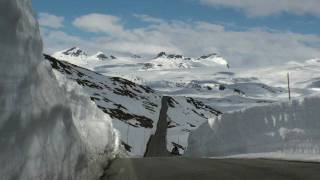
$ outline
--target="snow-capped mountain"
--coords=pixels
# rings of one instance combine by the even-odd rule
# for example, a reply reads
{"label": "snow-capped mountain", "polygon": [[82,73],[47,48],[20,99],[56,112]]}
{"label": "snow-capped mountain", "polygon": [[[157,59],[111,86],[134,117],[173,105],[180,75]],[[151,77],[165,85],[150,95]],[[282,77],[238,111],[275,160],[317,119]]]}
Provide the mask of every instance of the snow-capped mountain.
{"label": "snow-capped mountain", "polygon": [[228,61],[221,57],[216,54],[211,54],[204,56],[199,57],[201,58],[196,58],[184,57],[183,55],[171,54],[167,54],[164,52],[160,52],[154,59],[150,61],[145,63],[142,69],[145,70],[158,70],[179,69],[193,68],[200,67],[209,67],[220,66],[222,67],[229,68],[229,67]]}
{"label": "snow-capped mountain", "polygon": [[[141,61],[142,62],[136,62],[140,67],[141,70],[160,70],[177,69],[181,69],[201,67],[214,67],[229,68],[229,64],[225,59],[221,57],[216,54],[212,54],[206,55],[196,58],[184,57],[183,55],[171,54],[166,54],[165,52],[161,52],[154,58],[144,63],[145,59],[138,55],[133,55],[130,57],[119,58],[121,59],[129,59]],[[90,56],[83,50],[77,47],[72,48],[68,49],[54,53],[52,56],[58,59],[62,59],[76,65],[85,66],[92,61],[97,61],[114,60],[118,59],[118,57],[111,55],[109,56],[104,53],[100,51],[95,54]]]}
{"label": "snow-capped mountain", "polygon": [[61,51],[54,53],[53,57],[54,56],[58,58],[72,60],[85,60],[88,56],[86,52],[82,50],[78,47],[72,47],[72,48]]}
{"label": "snow-capped mountain", "polygon": [[141,59],[142,57],[140,55],[134,54],[130,57],[137,59]]}
{"label": "snow-capped mountain", "polygon": [[98,53],[92,56],[91,58],[93,59],[102,60],[106,60],[110,58],[107,56],[102,52],[98,52]]}
{"label": "snow-capped mountain", "polygon": [[199,60],[203,63],[209,65],[213,62],[219,65],[226,66],[229,70],[230,66],[227,60],[222,57],[217,55],[218,54],[213,53],[211,54],[205,55],[198,58],[197,60]]}
{"label": "snow-capped mountain", "polygon": [[[145,153],[147,144],[151,135],[153,135],[156,131],[161,105],[161,100],[163,96],[149,87],[137,84],[122,78],[105,76],[81,67],[62,61],[56,59],[46,54],[45,58],[50,61],[53,68],[58,72],[56,74],[59,80],[64,76],[78,83],[97,105],[97,107],[110,116],[113,120],[113,126],[121,132],[122,143],[128,152],[133,155],[142,155]],[[169,97],[168,104],[168,109],[166,113],[168,126],[167,137],[167,150],[171,151],[174,146],[178,147],[182,154],[187,147],[189,133],[204,123],[210,118],[218,116],[221,112],[210,106],[205,104],[197,99],[184,97]]]}
{"label": "snow-capped mountain", "polygon": [[117,59],[116,57],[112,55],[108,56],[104,53],[100,51],[96,53],[96,54],[89,57],[88,56],[88,60],[96,60],[100,61],[111,60]]}
{"label": "snow-capped mountain", "polygon": [[57,53],[52,54],[52,57],[54,57],[58,59],[62,59],[73,64],[76,64],[81,66],[85,66],[91,63],[98,63],[98,61],[115,60],[118,58],[110,54],[109,56],[104,53],[100,51],[93,55],[89,56],[87,52],[83,50],[78,47],[72,47],[72,48],[56,52]]}

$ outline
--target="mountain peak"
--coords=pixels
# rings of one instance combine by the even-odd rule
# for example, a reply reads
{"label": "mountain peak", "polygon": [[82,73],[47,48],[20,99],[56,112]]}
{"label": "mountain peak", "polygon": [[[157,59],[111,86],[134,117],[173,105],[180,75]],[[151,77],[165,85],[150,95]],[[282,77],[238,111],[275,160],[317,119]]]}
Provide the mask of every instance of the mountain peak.
{"label": "mountain peak", "polygon": [[91,56],[92,57],[88,59],[102,60],[101,61],[107,60],[110,59],[114,60],[112,59],[116,59],[118,58],[112,55],[108,56],[103,52],[101,51],[97,52],[95,55]]}
{"label": "mountain peak", "polygon": [[160,52],[156,57],[156,58],[163,57],[167,56],[165,52]]}
{"label": "mountain peak", "polygon": [[155,57],[157,58],[161,58],[176,59],[185,59],[186,60],[191,58],[186,58],[182,55],[176,54],[166,54],[165,52],[161,52]]}
{"label": "mountain peak", "polygon": [[139,55],[134,54],[130,57],[137,59],[143,58]]}
{"label": "mountain peak", "polygon": [[64,55],[72,56],[74,57],[87,56],[86,52],[85,52],[78,47],[73,47],[69,49],[62,52]]}
{"label": "mountain peak", "polygon": [[112,59],[116,59],[118,58],[112,55],[110,55],[110,58]]}
{"label": "mountain peak", "polygon": [[208,61],[213,62],[217,64],[225,66],[226,66],[229,70],[230,66],[227,60],[215,53],[210,53],[212,54],[204,55],[202,56],[197,59],[198,60]]}
{"label": "mountain peak", "polygon": [[110,58],[106,56],[103,52],[100,51],[96,53],[97,54],[93,56],[99,60],[105,60]]}
{"label": "mountain peak", "polygon": [[219,56],[215,53],[211,53],[211,54],[204,55],[197,59],[206,59],[211,57],[215,57]]}
{"label": "mountain peak", "polygon": [[320,58],[312,58],[314,59],[310,59],[306,61],[306,63],[311,64],[316,64],[320,63]]}

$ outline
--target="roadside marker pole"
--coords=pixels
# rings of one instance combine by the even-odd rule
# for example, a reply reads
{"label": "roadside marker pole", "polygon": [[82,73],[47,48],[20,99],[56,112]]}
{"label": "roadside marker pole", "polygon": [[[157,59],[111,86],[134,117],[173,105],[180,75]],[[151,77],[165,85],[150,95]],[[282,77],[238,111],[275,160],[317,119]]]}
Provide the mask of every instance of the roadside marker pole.
{"label": "roadside marker pole", "polygon": [[289,73],[288,71],[287,76],[288,89],[288,93],[289,101],[291,100],[291,96],[290,83],[290,78]]}

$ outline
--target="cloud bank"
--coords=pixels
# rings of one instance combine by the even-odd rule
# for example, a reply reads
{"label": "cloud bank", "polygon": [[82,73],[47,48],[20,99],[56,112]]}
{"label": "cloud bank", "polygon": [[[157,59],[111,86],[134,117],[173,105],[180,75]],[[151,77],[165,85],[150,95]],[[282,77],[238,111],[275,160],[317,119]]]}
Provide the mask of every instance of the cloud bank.
{"label": "cloud bank", "polygon": [[307,14],[311,15],[320,16],[320,0],[240,0],[242,1],[236,0],[198,0],[203,4],[212,6],[217,7],[227,7],[239,9],[245,11],[247,15],[251,17],[262,16],[267,16],[275,14],[283,13],[283,12],[295,14],[300,15]]}
{"label": "cloud bank", "polygon": [[47,13],[41,13],[39,14],[39,18],[38,20],[40,25],[43,26],[56,29],[61,28],[65,25],[63,25],[64,19],[64,17],[61,17],[57,16]]}

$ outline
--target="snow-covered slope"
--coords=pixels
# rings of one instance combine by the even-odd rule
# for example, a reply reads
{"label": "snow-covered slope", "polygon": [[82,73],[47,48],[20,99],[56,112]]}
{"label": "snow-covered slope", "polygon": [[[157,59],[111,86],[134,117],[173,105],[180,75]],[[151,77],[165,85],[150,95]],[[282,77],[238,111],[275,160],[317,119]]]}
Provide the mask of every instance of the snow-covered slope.
{"label": "snow-covered slope", "polygon": [[310,85],[318,80],[320,76],[319,75],[320,61],[318,57],[313,59],[307,60],[303,62],[289,62],[281,66],[261,68],[255,69],[250,69],[246,71],[241,72],[242,76],[248,76],[249,74],[253,74],[262,81],[268,84],[272,84],[275,86],[285,86],[287,81],[286,77],[288,72],[290,75],[290,80],[294,93],[299,93],[303,90],[307,90],[312,88]]}
{"label": "snow-covered slope", "polygon": [[103,52],[97,52],[96,54],[88,58],[95,60],[105,60],[109,59],[108,55],[107,57]]}
{"label": "snow-covered slope", "polygon": [[37,22],[31,9],[31,0],[0,0],[0,7],[0,90],[0,179],[6,180],[10,179],[21,180],[62,180],[66,179],[73,180],[95,179],[100,176],[104,167],[117,149],[117,136],[112,126],[110,117],[96,109],[94,104],[85,96],[79,95],[80,91],[73,89],[70,83],[66,86],[60,87],[52,72],[50,64],[43,60],[41,39]]}
{"label": "snow-covered slope", "polygon": [[198,60],[201,61],[203,64],[208,65],[212,64],[212,62],[213,62],[219,65],[226,66],[228,68],[230,68],[230,66],[227,60],[222,57],[217,55],[218,54],[212,53],[214,54],[210,54],[202,56],[196,60]]}
{"label": "snow-covered slope", "polygon": [[193,156],[221,156],[240,155],[244,157],[246,153],[249,158],[252,153],[261,155],[275,157],[274,154],[276,154],[278,159],[282,153],[284,157],[293,157],[297,154],[300,157],[316,156],[320,157],[320,119],[320,111],[318,110],[320,106],[320,96],[311,96],[299,101],[277,103],[267,106],[256,107],[245,110],[223,115],[219,118],[210,119],[208,124],[204,124],[198,129],[192,133],[189,139],[189,144],[187,154]]}
{"label": "snow-covered slope", "polygon": [[[46,55],[46,59],[50,61],[53,68],[60,72],[55,73],[59,78],[62,74],[81,85],[101,110],[112,117],[114,127],[120,131],[121,135],[122,143],[129,153],[133,155],[144,155],[147,143],[151,135],[155,133],[160,112],[162,95],[147,86],[143,86],[118,77],[108,77],[89,70],[54,58]],[[181,97],[170,97],[168,116],[169,128],[167,136],[167,148],[170,152],[174,145],[179,147],[182,154],[187,145],[187,142],[189,133],[200,125],[206,122],[208,118],[216,117],[220,112],[196,99]]]}

